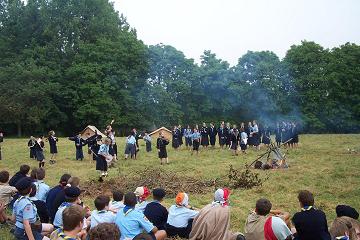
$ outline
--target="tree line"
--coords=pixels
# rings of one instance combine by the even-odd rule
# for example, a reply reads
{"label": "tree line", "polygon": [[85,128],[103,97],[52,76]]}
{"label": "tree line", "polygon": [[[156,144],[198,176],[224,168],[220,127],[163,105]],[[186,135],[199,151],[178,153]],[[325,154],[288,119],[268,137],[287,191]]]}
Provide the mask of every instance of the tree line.
{"label": "tree line", "polygon": [[292,45],[282,60],[272,51],[253,52],[249,51],[238,59],[238,63],[234,67],[208,50],[204,51],[200,63],[196,63],[174,47],[162,44],[147,46],[137,36],[136,29],[132,28],[124,16],[118,14],[109,0],[28,0],[26,4],[20,0],[0,0],[0,129],[8,134],[37,134],[52,129],[65,135],[73,134],[89,124],[103,128],[111,119],[115,119],[114,127],[126,131],[133,127],[150,130],[156,127],[180,124],[192,124],[211,121],[217,123],[223,120],[235,123],[256,119],[261,123],[273,124],[277,121],[286,120],[299,122],[306,133],[337,132],[347,133],[360,131],[360,45],[349,43],[328,50],[313,41],[303,41],[298,45]]}

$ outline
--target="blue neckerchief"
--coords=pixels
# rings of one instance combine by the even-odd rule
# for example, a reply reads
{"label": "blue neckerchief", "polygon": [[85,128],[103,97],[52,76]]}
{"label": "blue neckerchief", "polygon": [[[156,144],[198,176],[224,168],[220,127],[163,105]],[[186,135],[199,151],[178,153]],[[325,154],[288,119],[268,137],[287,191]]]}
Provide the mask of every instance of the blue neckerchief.
{"label": "blue neckerchief", "polygon": [[338,237],[334,238],[337,240],[350,240],[349,236],[340,236]]}
{"label": "blue neckerchief", "polygon": [[64,202],[59,206],[62,207],[66,207],[66,208],[71,206],[73,204],[68,202]]}
{"label": "blue neckerchief", "polygon": [[129,212],[131,212],[129,211],[134,209],[134,207],[131,207],[126,205],[125,206],[123,209],[123,211],[125,215]]}

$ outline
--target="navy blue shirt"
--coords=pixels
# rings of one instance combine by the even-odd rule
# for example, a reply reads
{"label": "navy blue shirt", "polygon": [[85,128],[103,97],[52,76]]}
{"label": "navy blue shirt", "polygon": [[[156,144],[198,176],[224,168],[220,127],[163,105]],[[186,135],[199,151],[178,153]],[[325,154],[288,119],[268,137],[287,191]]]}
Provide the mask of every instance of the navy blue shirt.
{"label": "navy blue shirt", "polygon": [[58,193],[63,190],[63,187],[59,185],[54,187],[53,187],[48,193],[46,200],[46,204],[48,212],[52,219],[54,217],[57,210],[58,209],[54,209],[53,206],[54,201]]}
{"label": "navy blue shirt", "polygon": [[295,239],[300,240],[331,240],[331,237],[328,231],[327,219],[325,213],[319,210],[312,208],[311,209],[295,213],[292,219],[296,229],[297,235]]}
{"label": "navy blue shirt", "polygon": [[164,230],[167,220],[168,216],[168,212],[166,208],[163,206],[157,201],[153,201],[153,202],[148,203],[146,207],[145,206],[144,214],[150,222],[152,222],[154,226],[155,226],[160,230]]}
{"label": "navy blue shirt", "polygon": [[28,176],[26,176],[26,175],[20,172],[17,172],[9,181],[9,185],[15,187],[16,183],[21,179]]}

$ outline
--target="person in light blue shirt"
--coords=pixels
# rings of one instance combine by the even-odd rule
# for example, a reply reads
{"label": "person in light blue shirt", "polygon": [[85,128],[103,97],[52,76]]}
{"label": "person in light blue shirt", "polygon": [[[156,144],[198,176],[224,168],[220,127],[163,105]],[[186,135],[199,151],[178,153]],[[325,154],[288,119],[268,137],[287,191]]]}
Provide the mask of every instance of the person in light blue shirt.
{"label": "person in light blue shirt", "polygon": [[110,202],[109,207],[110,211],[116,213],[122,210],[125,206],[123,202],[123,196],[124,198],[123,192],[119,191],[113,191],[113,201]]}
{"label": "person in light blue shirt", "polygon": [[187,149],[192,146],[192,130],[188,124],[187,128],[184,129],[184,133],[183,134],[185,138],[185,144]]}
{"label": "person in light blue shirt", "polygon": [[100,171],[100,174],[99,181],[102,182],[104,177],[108,175],[107,171],[108,169],[108,165],[107,158],[111,156],[109,152],[111,141],[109,138],[105,138],[103,145],[102,143],[97,154],[96,163],[96,170]]}
{"label": "person in light blue shirt", "polygon": [[166,238],[166,232],[163,230],[159,230],[145,217],[143,213],[135,209],[135,206],[137,202],[137,198],[135,193],[130,192],[125,195],[124,200],[125,208],[117,213],[115,221],[115,224],[119,227],[121,235],[120,240],[131,239],[135,238],[138,235],[143,233],[144,231],[150,234],[154,240],[162,240]]}
{"label": "person in light blue shirt", "polygon": [[96,208],[97,209],[92,211],[91,216],[91,222],[90,227],[91,229],[101,223],[114,223],[115,221],[115,215],[113,212],[109,211],[109,207],[110,197],[101,195],[96,198],[94,202]]}
{"label": "person in light blue shirt", "polygon": [[193,209],[189,204],[189,199],[187,194],[183,192],[179,192],[176,197],[176,204],[170,207],[166,227],[168,236],[173,237],[178,236],[182,238],[188,238],[191,231],[193,219],[197,216],[199,212]]}
{"label": "person in light blue shirt", "polygon": [[[68,187],[64,189],[65,193],[65,202],[62,203],[59,207],[55,215],[54,219],[53,224],[55,228],[61,228],[63,224],[62,215],[63,211],[67,208],[71,206],[76,204],[80,204],[81,202],[79,198],[80,194],[80,189],[76,187]],[[84,225],[86,225],[85,223],[84,221]]]}
{"label": "person in light blue shirt", "polygon": [[50,188],[44,181],[45,175],[45,170],[42,168],[38,168],[36,171],[36,175],[37,181],[35,182],[36,190],[36,194],[35,196],[38,200],[43,201],[45,202]]}
{"label": "person in light blue shirt", "polygon": [[136,154],[135,156],[136,150],[136,137],[135,139],[134,135],[130,134],[126,139],[125,155],[125,159],[127,159],[130,153],[130,157],[132,158],[136,158]]}
{"label": "person in light blue shirt", "polygon": [[31,201],[29,197],[30,191],[31,193],[32,183],[31,179],[26,177],[18,181],[15,186],[21,196],[14,202],[13,209],[13,214],[12,218],[16,221],[15,226],[14,234],[16,239],[21,240],[31,239],[40,240],[43,238],[41,234],[41,229],[35,230],[31,228],[31,224],[35,223],[37,220],[37,209]]}
{"label": "person in light blue shirt", "polygon": [[191,134],[192,143],[193,147],[192,153],[191,153],[192,155],[195,150],[197,155],[199,151],[199,148],[201,140],[201,135],[196,127],[195,129],[194,127],[194,131],[193,134]]}

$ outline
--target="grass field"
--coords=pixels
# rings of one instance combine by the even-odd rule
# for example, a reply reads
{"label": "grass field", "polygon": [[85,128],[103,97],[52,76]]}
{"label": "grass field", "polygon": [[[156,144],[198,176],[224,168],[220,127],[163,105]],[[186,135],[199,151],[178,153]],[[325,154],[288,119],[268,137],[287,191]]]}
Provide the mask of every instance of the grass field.
{"label": "grass field", "polygon": [[[360,210],[360,154],[349,154],[347,148],[360,150],[360,135],[300,135],[300,148],[286,150],[290,168],[285,170],[259,171],[264,177],[267,173],[270,177],[262,187],[247,190],[237,189],[232,191],[231,200],[231,228],[235,231],[243,231],[246,217],[250,210],[254,208],[255,202],[259,197],[267,197],[273,204],[273,208],[284,209],[293,214],[298,210],[297,194],[299,190],[307,189],[315,193],[315,205],[325,211],[329,224],[335,216],[335,208],[337,204],[348,204]],[[214,178],[226,174],[230,164],[237,168],[243,167],[245,163],[251,163],[259,154],[264,152],[264,147],[261,151],[249,150],[247,155],[232,156],[230,151],[222,150],[218,148],[202,150],[198,156],[192,156],[184,148],[175,152],[170,146],[168,152],[170,164],[165,166],[160,166],[157,157],[157,152],[145,153],[144,141],[140,140],[141,145],[138,159],[125,161],[121,159],[117,164],[116,168],[112,168],[109,173],[110,177],[115,177],[119,174],[129,174],[137,169],[154,166],[189,176],[205,179]],[[46,181],[51,186],[57,184],[59,177],[66,172],[79,177],[84,181],[98,177],[94,164],[87,159],[86,150],[84,147],[85,161],[75,161],[75,150],[74,143],[62,137],[58,143],[59,156],[55,165],[46,165],[47,174]],[[36,168],[37,162],[28,158],[27,139],[5,139],[3,146],[3,159],[0,163],[0,170],[7,169],[12,175],[16,172],[21,164],[28,164]],[[212,201],[213,192],[203,195],[190,195],[190,203],[199,208]],[[0,239],[12,239],[7,228],[0,228]],[[119,137],[117,140],[119,153],[123,153],[125,139]],[[169,198],[165,200],[165,205],[170,206],[175,200]],[[86,198],[85,202],[93,208],[92,199]],[[45,157],[49,158],[48,143],[46,143]]]}

